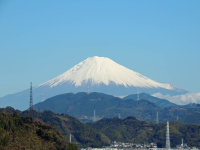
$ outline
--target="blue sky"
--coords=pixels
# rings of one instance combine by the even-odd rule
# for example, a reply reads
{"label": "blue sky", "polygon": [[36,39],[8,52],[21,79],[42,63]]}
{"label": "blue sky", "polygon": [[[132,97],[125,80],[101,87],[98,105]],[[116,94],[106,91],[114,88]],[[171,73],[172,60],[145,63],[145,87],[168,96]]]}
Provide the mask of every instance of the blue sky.
{"label": "blue sky", "polygon": [[57,1],[51,0],[36,0],[32,1],[22,0],[0,0],[0,96],[2,96],[20,91],[29,88],[30,80],[35,85],[42,83],[64,72],[88,57],[95,56],[101,56],[108,57],[119,63],[152,79],[161,82],[166,82],[171,83],[180,88],[186,89],[191,92],[200,92],[200,8],[200,0],[195,0],[191,1],[185,0],[170,0],[166,1],[152,0],[86,0],[61,0]]}

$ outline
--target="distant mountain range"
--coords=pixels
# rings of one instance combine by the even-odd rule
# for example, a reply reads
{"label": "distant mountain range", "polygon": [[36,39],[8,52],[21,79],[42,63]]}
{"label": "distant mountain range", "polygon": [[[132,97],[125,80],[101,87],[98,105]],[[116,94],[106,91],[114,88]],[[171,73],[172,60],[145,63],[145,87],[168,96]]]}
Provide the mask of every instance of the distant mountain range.
{"label": "distant mountain range", "polygon": [[[74,92],[99,92],[113,95],[118,96],[125,96],[130,94],[135,93],[139,90],[140,92],[151,93],[160,93],[174,95],[186,93],[186,91],[175,87],[170,84],[166,83],[162,83],[158,82],[146,77],[141,74],[127,68],[119,64],[108,58],[104,57],[100,57],[94,56],[96,57],[91,57],[86,59],[64,73],[46,82],[34,87],[33,89],[34,103],[42,102],[43,95],[46,99],[56,95],[65,93]],[[29,107],[29,90],[27,90],[14,94],[8,95],[4,97],[0,98],[0,106],[4,107],[11,106],[17,109],[24,110]]]}
{"label": "distant mountain range", "polygon": [[35,109],[46,110],[50,110],[54,112],[61,113],[66,113],[73,116],[77,118],[85,118],[91,120],[93,117],[93,113],[95,109],[97,119],[98,118],[105,117],[109,118],[118,116],[120,114],[121,117],[134,116],[138,117],[140,119],[151,121],[155,118],[154,113],[155,113],[160,110],[161,110],[161,108],[150,102],[146,100],[142,100],[138,103],[137,101],[131,99],[127,100],[101,93],[96,93],[96,92],[88,94],[88,93],[81,92],[76,94],[70,93],[58,95],[54,97],[50,98],[43,102],[39,103],[35,105],[34,106]]}
{"label": "distant mountain range", "polygon": [[[100,147],[108,145],[113,141],[123,142],[144,143],[149,143],[154,142],[160,147],[165,147],[166,126],[166,122],[158,124],[150,123],[143,121],[141,121],[133,117],[128,117],[123,119],[115,118],[105,118],[101,120],[97,121],[93,123],[89,123],[85,124],[70,116],[65,114],[60,114],[54,113],[50,111],[38,112],[34,111],[34,118],[37,122],[26,123],[26,125],[34,125],[39,128],[34,128],[34,130],[41,130],[41,132],[32,132],[32,134],[38,133],[42,133],[41,137],[46,139],[50,138],[52,141],[54,136],[59,136],[52,131],[56,131],[56,129],[49,127],[48,129],[44,124],[50,124],[55,126],[63,135],[68,141],[70,133],[71,134],[72,143],[76,143],[80,147]],[[178,122],[170,122],[170,136],[172,148],[173,147],[181,143],[181,139],[183,138],[185,143],[186,143],[190,146],[196,146],[200,147],[200,131],[200,125],[185,124]],[[9,107],[9,108],[0,109],[0,113],[1,111],[13,114],[8,116],[12,117],[16,116],[16,112],[21,116],[28,116],[29,112],[27,111],[21,112]],[[23,121],[30,120],[30,118],[21,118],[21,121],[18,116],[16,120],[16,124],[19,120],[21,124]],[[26,133],[26,128],[25,130],[22,126],[20,129],[21,130]],[[16,140],[23,137],[21,133]],[[65,143],[61,143],[57,145],[61,147]],[[27,138],[28,134],[24,134],[24,138]],[[0,116],[6,116],[3,112]],[[1,117],[1,123],[3,121]],[[9,121],[7,118],[5,121]],[[64,138],[61,137],[59,140]],[[3,133],[1,129],[1,134]],[[1,135],[0,139],[3,137]],[[35,141],[35,135],[34,138]]]}
{"label": "distant mountain range", "polygon": [[181,106],[172,103],[166,100],[157,98],[150,95],[144,93],[140,95],[140,99],[138,102],[136,98],[138,95],[131,95],[124,98],[114,97],[114,96],[96,92],[92,93],[86,93],[82,92],[76,94],[70,93],[58,95],[54,97],[50,98],[43,102],[34,105],[35,110],[39,109],[43,111],[46,110],[50,110],[57,113],[66,113],[75,117],[83,121],[92,121],[95,109],[96,119],[118,117],[125,118],[129,116],[134,116],[138,119],[147,121],[152,122],[156,122],[156,117],[157,111],[159,116],[159,121],[162,122],[167,120],[176,121],[176,120],[187,123],[193,123],[200,124],[200,120],[197,118],[200,118],[200,104],[193,104]]}

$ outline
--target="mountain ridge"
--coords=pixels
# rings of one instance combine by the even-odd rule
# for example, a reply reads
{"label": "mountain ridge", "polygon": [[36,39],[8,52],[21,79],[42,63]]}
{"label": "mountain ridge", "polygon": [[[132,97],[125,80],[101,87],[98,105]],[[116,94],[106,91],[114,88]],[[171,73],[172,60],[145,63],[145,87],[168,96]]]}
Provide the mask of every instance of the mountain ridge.
{"label": "mountain ridge", "polygon": [[[156,93],[161,93],[173,95],[181,94],[186,92],[185,90],[179,89],[175,87],[170,84],[164,83],[160,83],[146,77],[117,63],[110,59],[105,57],[100,57],[94,56],[96,57],[90,57],[76,65],[64,73],[59,76],[37,86],[33,86],[33,95],[34,103],[40,102],[44,99],[46,99],[56,95],[72,92],[72,93],[83,92],[99,92],[113,95],[118,96],[125,96],[134,93],[136,93],[138,89],[139,91],[151,94]],[[28,88],[27,90],[13,94],[8,95],[0,98],[0,106],[4,107],[8,106],[12,106],[16,109],[24,110],[29,107],[29,96],[30,92]]]}
{"label": "mountain ridge", "polygon": [[162,108],[169,107],[174,106],[172,107],[179,106],[165,99],[161,99],[150,95],[145,93],[141,93],[138,95],[139,94],[132,94],[125,97],[123,99],[127,100],[128,99],[138,100],[137,99],[139,95],[139,100],[140,99],[144,99],[145,101],[145,99],[153,103]]}
{"label": "mountain ridge", "polygon": [[[138,119],[147,121],[151,122],[155,122],[157,111],[159,114],[159,119],[161,123],[167,119],[173,121],[178,120],[185,123],[193,123],[200,124],[200,120],[196,119],[200,117],[200,105],[196,104],[192,105],[186,105],[182,106],[171,103],[166,100],[160,100],[153,103],[150,94],[147,98],[151,99],[140,99],[139,101],[132,99],[127,99],[127,100],[102,93],[96,93],[98,92],[90,93],[80,92],[75,94],[71,93],[68,93],[55,96],[33,106],[36,109],[45,110],[49,110],[53,111],[57,113],[66,113],[83,121],[93,121],[94,109],[96,113],[96,118],[105,118],[103,117],[109,118],[116,117],[120,115],[123,118],[130,116],[134,116]],[[165,107],[162,105],[167,104]]]}
{"label": "mountain ridge", "polygon": [[[82,123],[76,119],[66,114],[62,114],[54,113],[50,111],[46,111],[42,112],[33,111],[33,115],[34,119],[46,123],[53,125],[61,132],[66,139],[69,139],[69,135],[71,134],[72,143],[77,143],[79,147],[100,147],[110,145],[110,141],[126,142],[141,143],[145,143],[143,142],[149,143],[154,142],[160,147],[165,147],[166,135],[166,120],[162,123],[156,124],[138,120],[134,117],[130,116],[123,119],[117,118],[116,117],[112,118],[104,118],[98,121],[91,123],[86,124]],[[190,146],[200,146],[200,141],[199,143],[200,137],[199,135],[200,131],[200,125],[189,124],[185,124],[178,122],[170,122],[170,135],[172,148],[181,142],[182,137],[186,143]],[[0,109],[0,111],[6,112],[13,116],[17,116],[16,111],[12,108],[8,107],[9,108]],[[22,112],[18,111],[17,112],[20,116],[28,116],[30,112],[26,111]]]}
{"label": "mountain ridge", "polygon": [[38,86],[50,85],[48,86],[53,87],[54,87],[69,81],[70,82],[76,86],[80,86],[85,82],[91,81],[91,84],[98,84],[103,83],[101,84],[109,85],[110,82],[115,84],[118,85],[122,85],[126,87],[130,86],[148,88],[164,88],[169,90],[173,90],[174,88],[172,85],[164,83],[160,83],[152,80],[140,74],[121,65],[108,58],[104,57],[103,57],[93,56],[95,57],[90,57],[76,65],[64,73],[55,78],[44,83]]}

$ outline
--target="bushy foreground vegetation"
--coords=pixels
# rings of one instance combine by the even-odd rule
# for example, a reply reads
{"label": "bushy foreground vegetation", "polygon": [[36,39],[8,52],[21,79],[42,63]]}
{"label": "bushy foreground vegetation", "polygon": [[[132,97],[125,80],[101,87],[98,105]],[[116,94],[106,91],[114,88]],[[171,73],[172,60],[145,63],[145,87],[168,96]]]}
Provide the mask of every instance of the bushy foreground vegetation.
{"label": "bushy foreground vegetation", "polygon": [[[69,140],[69,137],[71,133],[71,137],[72,143],[76,143],[79,147],[100,147],[105,146],[110,144],[110,139],[104,135],[104,134],[99,131],[95,129],[94,129],[86,124],[82,123],[76,119],[68,115],[64,114],[57,114],[50,111],[45,111],[41,113],[40,112],[39,119],[46,123],[54,125],[57,129],[59,129],[65,138]],[[22,112],[21,115],[27,116],[28,114],[27,110],[26,112]],[[34,112],[34,117],[36,118],[38,117],[38,113],[36,112]]]}
{"label": "bushy foreground vegetation", "polygon": [[[1,147],[5,147],[8,149],[24,149],[22,148],[29,149],[32,145],[32,149],[50,149],[48,148],[57,149],[76,149],[76,146],[72,144],[68,144],[65,140],[69,140],[69,135],[71,134],[72,143],[76,144],[80,147],[100,147],[108,145],[113,141],[125,142],[142,143],[149,143],[153,142],[158,144],[159,147],[165,147],[166,129],[166,123],[155,124],[144,121],[141,121],[133,117],[129,117],[124,119],[114,118],[107,119],[103,119],[94,123],[85,124],[70,116],[65,114],[57,114],[50,111],[38,112],[34,111],[34,116],[35,120],[39,119],[40,121],[33,121],[29,118],[27,118],[29,111],[22,112],[18,111],[19,115],[25,117],[20,117],[16,114],[14,109],[10,108],[4,108],[3,111],[11,114],[1,113],[0,116],[0,137]],[[178,122],[170,122],[170,132],[171,144],[174,148],[176,145],[181,143],[181,139],[190,146],[200,147],[200,125],[189,124],[185,124]],[[19,144],[19,148],[15,146]],[[50,124],[52,125],[45,125]]]}
{"label": "bushy foreground vegetation", "polygon": [[34,121],[30,118],[26,117],[19,117],[17,113],[15,112],[12,114],[8,114],[4,112],[0,112],[0,149],[5,150],[25,149],[40,150],[66,150],[70,149],[75,150],[78,148],[75,145],[69,144],[60,132],[54,127],[41,122],[42,121]]}

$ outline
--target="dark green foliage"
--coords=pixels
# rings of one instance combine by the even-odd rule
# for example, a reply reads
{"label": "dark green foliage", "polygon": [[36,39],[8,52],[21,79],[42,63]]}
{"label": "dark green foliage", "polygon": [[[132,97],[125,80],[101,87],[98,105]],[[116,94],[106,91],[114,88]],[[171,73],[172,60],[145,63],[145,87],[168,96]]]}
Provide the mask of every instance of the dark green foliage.
{"label": "dark green foliage", "polygon": [[66,113],[80,119],[80,117],[85,116],[92,117],[94,108],[96,111],[96,115],[102,117],[110,118],[115,117],[120,113],[121,117],[125,118],[129,116],[135,116],[137,119],[151,122],[155,122],[156,118],[156,113],[159,112],[159,121],[162,122],[166,121],[167,119],[171,121],[176,121],[178,117],[178,121],[186,123],[191,123],[200,124],[200,109],[200,105],[195,104],[193,105],[178,106],[166,100],[161,99],[153,97],[147,94],[141,94],[139,102],[134,99],[137,95],[133,95],[123,99],[101,93],[92,93],[88,94],[83,92],[81,93],[73,94],[71,93],[59,95],[48,99],[45,101],[34,106],[35,109],[40,108],[40,110],[50,110],[57,113]]}
{"label": "dark green foliage", "polygon": [[[1,116],[9,116],[14,119],[3,119],[5,123],[0,122],[0,129],[4,130],[0,133],[3,135],[0,139],[1,142],[5,144],[9,144],[9,141],[15,141],[20,138],[23,141],[27,141],[28,137],[32,136],[35,137],[33,141],[38,141],[36,137],[40,137],[43,142],[55,143],[64,149],[67,148],[74,149],[75,145],[71,144],[72,145],[67,144],[67,146],[63,145],[65,139],[63,139],[59,132],[55,128],[55,127],[59,129],[66,139],[69,139],[70,132],[72,135],[72,143],[77,143],[81,147],[100,147],[105,146],[110,144],[110,141],[134,142],[138,143],[151,142],[157,143],[159,147],[165,146],[166,124],[162,123],[158,124],[149,123],[144,121],[140,121],[133,117],[129,117],[125,119],[114,118],[110,119],[103,119],[95,123],[90,124],[86,124],[82,123],[76,119],[65,114],[56,114],[50,111],[45,111],[39,114],[34,110],[34,118],[40,117],[38,119],[50,125],[47,126],[43,123],[35,121],[34,122],[29,118],[19,117],[13,110],[12,115],[8,115],[5,113],[1,113]],[[200,146],[200,126],[198,125],[184,124],[176,122],[170,122],[170,134],[172,147],[181,143],[181,138],[191,146]],[[29,112],[25,111],[20,113],[19,115],[27,116]],[[186,106],[195,110],[197,106],[191,105]],[[21,133],[27,135],[26,137],[20,137]],[[150,103],[149,101],[144,101],[143,105]],[[20,126],[22,130],[18,132]],[[10,137],[7,143],[7,137]],[[151,103],[152,107],[155,105]],[[31,145],[34,147],[34,144]],[[58,147],[55,148],[59,149]],[[54,127],[51,126],[54,125]]]}
{"label": "dark green foliage", "polygon": [[[146,142],[149,143],[153,142],[158,144],[159,147],[164,147],[165,145],[166,128],[166,124],[156,124],[148,123],[144,121],[140,121],[133,117],[129,117],[125,119],[111,118],[113,119],[103,119],[95,123],[89,125],[92,127],[102,132],[113,141],[120,141],[127,142],[142,143]],[[183,138],[186,143],[190,146],[195,146],[200,147],[200,126],[198,125],[186,125],[181,123],[175,122],[171,122],[170,125],[170,135],[172,148],[181,143],[181,138]]]}
{"label": "dark green foliage", "polygon": [[160,108],[154,104],[144,100],[137,103],[136,101],[132,100],[125,100],[109,95],[108,95],[101,93],[89,93],[91,94],[84,93],[80,93],[74,94],[68,93],[70,94],[64,94],[53,97],[49,99],[42,103],[40,103],[34,106],[35,109],[40,108],[40,110],[50,110],[57,113],[66,113],[78,118],[82,116],[87,116],[92,117],[93,115],[93,110],[95,109],[97,115],[102,117],[103,116],[108,118],[116,116],[120,113],[122,117],[132,116],[136,116],[136,117],[141,119],[150,121],[154,120],[155,116],[155,112],[161,110],[161,108]]}
{"label": "dark green foliage", "polygon": [[8,144],[9,136],[7,132],[2,128],[0,126],[0,147],[3,146],[7,146]]}
{"label": "dark green foliage", "polygon": [[[61,132],[68,141],[69,139],[70,133],[72,136],[72,143],[74,143],[78,144],[79,147],[100,147],[105,146],[110,144],[110,139],[107,137],[102,133],[97,130],[92,128],[86,124],[82,123],[78,120],[66,114],[57,114],[50,111],[48,111],[40,112],[40,116],[38,113],[39,112],[34,111],[34,116],[35,120],[37,118],[42,121],[48,124],[51,124],[61,131]],[[28,116],[28,111],[24,111],[19,114],[23,116]],[[43,137],[45,137],[46,134],[40,131],[36,132]]]}
{"label": "dark green foliage", "polygon": [[77,146],[73,144],[69,143],[67,147],[68,150],[77,150]]}
{"label": "dark green foliage", "polygon": [[63,150],[72,149],[74,150],[78,148],[74,145],[69,145],[65,138],[62,135],[57,129],[49,125],[44,124],[39,121],[32,121],[32,119],[31,118],[21,117],[18,116],[17,112],[14,111],[13,114],[8,114],[4,112],[0,112],[0,149],[5,149],[3,150],[12,149],[34,149],[49,150],[47,149],[58,150],[56,149]]}
{"label": "dark green foliage", "polygon": [[77,143],[82,147],[100,147],[111,144],[110,143],[110,140],[105,135],[98,131],[85,124],[82,123],[76,119],[69,116],[65,114],[56,114],[52,112],[48,111],[44,111],[46,112],[41,113],[40,118],[41,119],[45,122],[51,124],[52,124],[58,128],[68,140],[71,132],[72,137],[72,141],[73,143]]}

